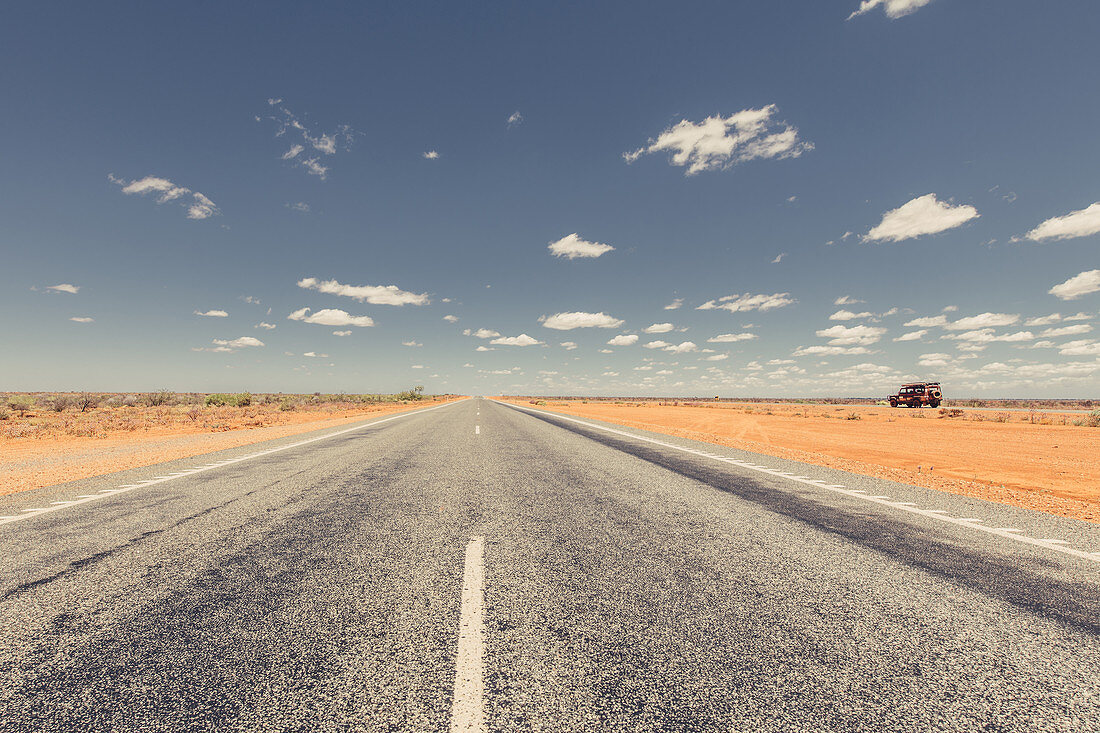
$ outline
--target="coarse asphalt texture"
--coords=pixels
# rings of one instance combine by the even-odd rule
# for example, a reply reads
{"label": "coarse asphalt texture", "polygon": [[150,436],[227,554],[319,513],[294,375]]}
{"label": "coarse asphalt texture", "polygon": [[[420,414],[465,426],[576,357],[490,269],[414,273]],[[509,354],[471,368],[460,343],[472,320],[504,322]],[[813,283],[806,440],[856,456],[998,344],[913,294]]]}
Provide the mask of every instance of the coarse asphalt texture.
{"label": "coarse asphalt texture", "polygon": [[[471,399],[334,433],[329,438],[188,474],[189,468],[253,454],[263,445],[2,497],[0,530],[0,731],[398,731],[443,731],[451,728],[465,551],[472,537],[484,537],[483,718],[485,731],[1100,730],[1100,558],[1073,556],[657,444],[742,460],[1026,534],[1089,553],[1100,553],[1100,529],[1095,525],[638,430],[573,421],[484,399]],[[179,472],[161,483],[142,485],[149,478]]]}

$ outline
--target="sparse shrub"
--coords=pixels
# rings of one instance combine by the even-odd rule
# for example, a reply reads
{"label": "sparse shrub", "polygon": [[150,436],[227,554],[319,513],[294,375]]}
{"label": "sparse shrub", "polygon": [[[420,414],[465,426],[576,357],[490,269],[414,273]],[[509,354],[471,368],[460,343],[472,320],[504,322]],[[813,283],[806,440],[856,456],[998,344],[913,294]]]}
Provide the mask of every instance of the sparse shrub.
{"label": "sparse shrub", "polygon": [[202,413],[202,409],[197,406],[192,406],[187,412],[186,414],[189,419],[195,422]]}
{"label": "sparse shrub", "polygon": [[235,396],[233,395],[222,393],[207,394],[203,402],[205,406],[221,407],[224,406],[235,406]]}
{"label": "sparse shrub", "polygon": [[11,410],[19,412],[19,416],[23,417],[25,413],[31,410],[35,407],[35,402],[34,398],[28,395],[10,395],[7,400],[7,405]]}
{"label": "sparse shrub", "polygon": [[120,401],[121,406],[128,407],[133,407],[137,405],[139,401],[137,396],[133,394],[129,394],[122,397]]}
{"label": "sparse shrub", "polygon": [[960,417],[964,415],[964,411],[962,409],[954,408],[940,408],[939,413],[940,417],[953,418]]}
{"label": "sparse shrub", "polygon": [[849,412],[846,416],[846,420],[861,420],[860,414],[856,412]]}
{"label": "sparse shrub", "polygon": [[294,411],[297,407],[296,403],[292,400],[288,398],[281,401],[279,407],[280,411]]}
{"label": "sparse shrub", "polygon": [[56,412],[63,412],[74,405],[74,400],[70,395],[60,394],[52,397],[49,401],[49,407]]}
{"label": "sparse shrub", "polygon": [[145,395],[145,401],[147,405],[154,407],[164,406],[174,404],[176,397],[175,393],[165,389],[162,389]]}
{"label": "sparse shrub", "polygon": [[1085,424],[1090,427],[1100,427],[1100,410],[1092,410],[1085,420]]}
{"label": "sparse shrub", "polygon": [[0,404],[0,421],[8,420],[10,416],[9,408],[5,405]]}
{"label": "sparse shrub", "polygon": [[999,412],[995,413],[989,417],[990,421],[1000,423],[1008,423],[1011,417],[1010,413]]}
{"label": "sparse shrub", "polygon": [[245,392],[234,395],[235,405],[239,407],[246,407],[251,405],[252,398],[251,393]]}
{"label": "sparse shrub", "polygon": [[98,396],[85,392],[80,395],[76,400],[76,406],[80,408],[80,412],[84,412],[90,409],[95,409],[98,405]]}

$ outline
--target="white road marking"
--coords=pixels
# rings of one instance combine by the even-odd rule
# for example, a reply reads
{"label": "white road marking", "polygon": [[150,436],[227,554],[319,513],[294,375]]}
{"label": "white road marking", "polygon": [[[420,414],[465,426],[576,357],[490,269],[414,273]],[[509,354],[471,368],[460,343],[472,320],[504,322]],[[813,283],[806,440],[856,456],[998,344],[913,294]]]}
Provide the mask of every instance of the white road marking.
{"label": "white road marking", "polygon": [[458,404],[466,400],[461,400],[442,405],[405,412],[393,416],[313,438],[251,454],[223,461],[191,471],[155,478],[136,484],[125,484],[113,489],[104,489],[93,495],[84,495],[79,499],[46,508],[22,509],[22,514],[12,517],[0,517],[0,525],[6,524],[102,499],[120,493],[124,493],[137,488],[142,488],[198,473],[241,462],[269,454],[288,450],[319,441],[376,426],[394,420]]}
{"label": "white road marking", "polygon": [[485,730],[484,710],[484,548],[484,537],[474,536],[467,545],[466,551],[455,669],[455,678],[450,729],[451,733],[466,732],[479,732]]}
{"label": "white road marking", "polygon": [[[829,490],[855,498],[958,526],[967,527],[973,530],[1023,543],[1041,547],[1064,554],[1100,563],[1100,553],[1091,553],[1060,545],[1057,541],[1035,539],[1021,534],[1023,530],[1007,527],[996,528],[974,523],[975,519],[960,519],[943,514],[940,510],[926,510],[912,505],[912,502],[889,502],[890,497],[881,495],[869,496],[850,489],[822,486],[811,481],[783,474],[776,470],[731,458],[720,457],[716,460],[784,478],[788,480]],[[704,452],[574,418],[557,413],[529,408],[509,403],[497,403],[523,411],[547,415],[604,432],[623,436],[635,440],[694,455],[705,456]]]}
{"label": "white road marking", "polygon": [[479,426],[475,426],[475,434],[478,435],[480,434],[480,426],[478,425]]}

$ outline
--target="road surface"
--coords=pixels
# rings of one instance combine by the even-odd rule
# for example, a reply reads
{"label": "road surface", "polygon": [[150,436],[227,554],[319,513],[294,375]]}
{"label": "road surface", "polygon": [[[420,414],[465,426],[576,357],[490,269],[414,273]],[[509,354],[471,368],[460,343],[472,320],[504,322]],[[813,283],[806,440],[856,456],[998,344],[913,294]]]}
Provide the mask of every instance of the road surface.
{"label": "road surface", "polygon": [[1100,527],[716,446],[474,399],[328,431],[0,498],[0,731],[186,730],[569,730],[1100,730]]}

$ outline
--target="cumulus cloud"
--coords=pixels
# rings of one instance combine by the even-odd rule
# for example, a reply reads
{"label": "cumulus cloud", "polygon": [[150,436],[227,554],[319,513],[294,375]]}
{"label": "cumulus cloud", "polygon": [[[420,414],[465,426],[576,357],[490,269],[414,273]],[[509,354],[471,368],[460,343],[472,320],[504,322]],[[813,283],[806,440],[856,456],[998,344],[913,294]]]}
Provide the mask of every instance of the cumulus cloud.
{"label": "cumulus cloud", "polygon": [[627,346],[635,344],[639,339],[638,335],[634,334],[621,334],[607,341],[608,345],[617,346]]}
{"label": "cumulus cloud", "polygon": [[756,159],[777,159],[794,158],[813,148],[813,144],[799,139],[797,129],[785,123],[773,119],[778,107],[774,104],[758,109],[745,109],[728,117],[712,116],[699,123],[684,120],[662,132],[655,140],[651,139],[647,145],[622,155],[629,164],[645,154],[667,151],[673,152],[669,163],[678,166],[687,166],[686,175],[693,175],[702,171],[726,169],[738,163]]}
{"label": "cumulus cloud", "polygon": [[898,342],[918,341],[924,337],[929,331],[922,329],[903,334],[900,336],[893,339],[893,341]]}
{"label": "cumulus cloud", "polygon": [[62,283],[54,286],[48,286],[44,289],[48,291],[57,292],[63,292],[73,294],[77,294],[81,287],[67,283]]}
{"label": "cumulus cloud", "polygon": [[834,300],[834,305],[840,306],[857,304],[865,302],[865,301],[854,298],[848,295],[844,295]]}
{"label": "cumulus cloud", "polygon": [[264,322],[260,322],[253,327],[268,330],[272,330],[276,328],[275,324]]}
{"label": "cumulus cloud", "polygon": [[837,325],[826,329],[816,331],[816,336],[829,338],[828,344],[835,346],[869,345],[878,342],[888,329],[863,325],[849,327]]}
{"label": "cumulus cloud", "polygon": [[862,0],[859,7],[846,19],[849,20],[869,12],[878,7],[882,7],[887,17],[893,19],[899,18],[912,13],[929,4],[932,0]]}
{"label": "cumulus cloud", "polygon": [[871,312],[863,312],[857,313],[844,309],[842,309],[829,316],[829,320],[842,321],[874,317],[876,315]]}
{"label": "cumulus cloud", "polygon": [[656,340],[643,344],[644,348],[653,349],[663,349],[672,345],[667,342],[662,340]]}
{"label": "cumulus cloud", "polygon": [[402,345],[408,347],[422,347],[423,344],[414,340],[404,341],[403,340]]}
{"label": "cumulus cloud", "polygon": [[1084,356],[1100,356],[1100,342],[1092,340],[1075,340],[1065,344],[1060,348],[1059,353],[1063,355]]}
{"label": "cumulus cloud", "polygon": [[108,180],[122,187],[123,194],[144,196],[151,193],[156,195],[156,203],[161,204],[182,199],[181,203],[187,210],[187,218],[198,220],[209,218],[220,213],[219,209],[210,198],[201,193],[176,184],[168,179],[154,176],[148,176],[128,182],[109,174]]}
{"label": "cumulus cloud", "polygon": [[1100,269],[1082,272],[1066,281],[1051,288],[1048,292],[1063,300],[1071,300],[1100,290]]}
{"label": "cumulus cloud", "polygon": [[308,203],[302,202],[297,202],[295,203],[287,203],[286,207],[292,211],[300,213],[308,213],[312,210]]}
{"label": "cumulus cloud", "polygon": [[771,262],[772,264],[776,264],[781,263],[782,259],[786,256],[786,253],[779,253]]}
{"label": "cumulus cloud", "polygon": [[302,353],[302,357],[313,358],[328,358],[328,355],[324,353],[318,353],[311,351]]}
{"label": "cumulus cloud", "polygon": [[206,317],[217,317],[221,318],[228,317],[229,314],[223,310],[210,310],[203,312],[196,310],[195,309],[194,314],[195,315]]}
{"label": "cumulus cloud", "polygon": [[1016,333],[997,335],[993,328],[981,328],[959,333],[949,334],[943,337],[946,339],[973,343],[1016,342],[1035,340],[1034,334],[1029,331],[1020,331]]}
{"label": "cumulus cloud", "polygon": [[90,317],[82,316],[76,316],[69,319],[69,320],[74,322],[81,323],[90,323],[94,322],[94,318]]}
{"label": "cumulus cloud", "polygon": [[496,349],[491,347],[487,347],[483,345],[480,345],[476,347],[475,351],[482,352],[495,351]]}
{"label": "cumulus cloud", "polygon": [[483,339],[488,339],[501,336],[501,334],[494,330],[484,328],[480,328],[476,330],[466,329],[463,331],[463,335],[472,336]]}
{"label": "cumulus cloud", "polygon": [[934,192],[911,200],[898,208],[885,213],[881,222],[861,238],[864,242],[883,241],[896,242],[945,231],[959,226],[980,216],[974,207],[967,205],[953,206],[946,202],[938,201]]}
{"label": "cumulus cloud", "polygon": [[224,346],[234,349],[238,349],[248,347],[261,347],[265,345],[262,341],[254,337],[248,336],[244,336],[231,340],[213,339],[213,343],[217,345]]}
{"label": "cumulus cloud", "polygon": [[675,326],[671,323],[665,322],[663,323],[655,323],[643,329],[644,333],[651,334],[671,332]]}
{"label": "cumulus cloud", "polygon": [[332,332],[334,336],[343,337],[350,336],[353,332],[350,330],[337,330]]}
{"label": "cumulus cloud", "polygon": [[506,125],[509,128],[515,127],[523,122],[524,118],[520,111],[517,110],[510,115],[507,120]]}
{"label": "cumulus cloud", "polygon": [[583,258],[596,258],[616,248],[602,243],[587,241],[579,237],[577,233],[573,233],[549,244],[548,248],[555,257],[564,257],[568,259]]}
{"label": "cumulus cloud", "polygon": [[509,337],[503,337],[495,338],[489,343],[496,345],[518,346],[522,347],[527,346],[539,345],[544,343],[524,333],[517,336]]}
{"label": "cumulus cloud", "polygon": [[923,317],[911,320],[903,325],[907,327],[928,328],[945,326],[948,322],[946,316],[941,315],[932,317]]}
{"label": "cumulus cloud", "polygon": [[425,293],[418,294],[402,290],[393,285],[383,286],[358,286],[341,284],[335,280],[320,281],[311,277],[299,280],[297,284],[300,288],[315,290],[323,293],[349,297],[358,301],[378,305],[390,305],[394,306],[411,305],[425,305],[430,303],[430,296]]}
{"label": "cumulus cloud", "polygon": [[435,160],[439,158],[440,154],[434,150],[430,150],[422,153],[422,157],[429,160]]}
{"label": "cumulus cloud", "polygon": [[975,329],[990,328],[1014,325],[1020,320],[1020,314],[993,313],[987,312],[975,316],[967,317],[945,324],[943,328],[956,331]]}
{"label": "cumulus cloud", "polygon": [[346,326],[371,327],[375,325],[373,319],[368,316],[353,316],[345,311],[338,309],[323,309],[310,314],[311,309],[307,307],[296,310],[289,315],[287,319],[320,325],[342,327]]}
{"label": "cumulus cloud", "polygon": [[948,366],[953,359],[950,354],[938,353],[921,354],[918,359],[918,365],[928,367],[941,367]]}
{"label": "cumulus cloud", "polygon": [[459,319],[458,317],[452,314],[444,315],[442,319],[450,323],[456,323]]}
{"label": "cumulus cloud", "polygon": [[848,355],[869,354],[873,352],[863,346],[853,346],[852,347],[815,345],[817,346],[799,347],[793,352],[793,356],[821,356]]}
{"label": "cumulus cloud", "polygon": [[573,350],[579,347],[575,342],[570,341],[560,342],[560,345],[567,350]]}
{"label": "cumulus cloud", "polygon": [[785,306],[797,302],[787,293],[776,293],[771,295],[746,293],[731,295],[708,301],[697,307],[697,310],[723,309],[733,313],[757,310],[764,311]]}
{"label": "cumulus cloud", "polygon": [[1089,236],[1100,233],[1100,202],[1096,202],[1084,209],[1071,212],[1065,215],[1048,219],[1044,221],[1025,235],[1029,239],[1035,241],[1060,240]]}
{"label": "cumulus cloud", "polygon": [[1047,316],[1028,318],[1023,325],[1030,327],[1039,326],[1047,326],[1061,321],[1062,317],[1060,313],[1053,313]]}
{"label": "cumulus cloud", "polygon": [[[276,124],[275,138],[282,138],[290,134],[297,140],[280,156],[282,160],[292,161],[296,166],[304,168],[309,173],[325,180],[329,167],[320,163],[321,158],[305,151],[315,151],[322,156],[333,156],[340,152],[350,148],[355,132],[349,125],[340,125],[332,133],[314,133],[278,99],[272,98],[267,101],[273,111],[266,119]],[[263,121],[258,116],[256,121]]]}
{"label": "cumulus cloud", "polygon": [[579,328],[618,328],[625,322],[601,312],[597,313],[581,312],[562,312],[547,316],[541,316],[539,321],[545,327],[557,330],[571,330]]}
{"label": "cumulus cloud", "polygon": [[1074,335],[1078,335],[1090,332],[1093,328],[1090,324],[1078,324],[1046,329],[1038,335],[1042,338],[1054,338]]}
{"label": "cumulus cloud", "polygon": [[684,302],[684,298],[676,298],[671,302],[665,306],[664,305],[664,310],[675,310],[681,308]]}
{"label": "cumulus cloud", "polygon": [[705,361],[720,361],[728,359],[728,355],[724,354],[714,354],[716,355],[709,356],[704,358]]}
{"label": "cumulus cloud", "polygon": [[710,343],[729,343],[753,340],[758,338],[757,334],[746,332],[741,333],[736,333],[720,334],[706,340]]}

